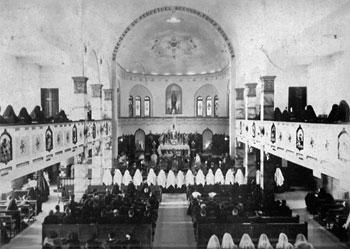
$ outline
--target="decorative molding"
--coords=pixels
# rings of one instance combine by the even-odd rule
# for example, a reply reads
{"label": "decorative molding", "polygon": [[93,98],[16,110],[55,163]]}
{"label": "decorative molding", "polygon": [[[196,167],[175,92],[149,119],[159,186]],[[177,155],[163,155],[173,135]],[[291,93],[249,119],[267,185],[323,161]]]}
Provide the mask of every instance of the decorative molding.
{"label": "decorative molding", "polygon": [[92,98],[101,98],[102,96],[102,89],[103,85],[101,84],[91,84],[90,87],[91,85],[92,94]]}
{"label": "decorative molding", "polygon": [[263,76],[261,77],[260,78],[260,79],[263,83],[264,89],[262,90],[266,93],[269,92],[274,93],[274,83],[276,76]]}
{"label": "decorative molding", "polygon": [[119,38],[118,41],[115,46],[112,59],[115,60],[120,47],[123,40],[129,31],[140,22],[144,19],[155,14],[163,12],[178,11],[188,12],[188,13],[196,15],[201,18],[202,18],[210,23],[218,32],[222,37],[227,45],[232,59],[235,57],[233,48],[232,44],[230,40],[224,31],[218,23],[216,22],[210,17],[202,12],[199,11],[194,9],[182,6],[166,6],[164,7],[156,8],[146,12],[137,18],[127,27]]}
{"label": "decorative molding", "polygon": [[87,92],[87,82],[88,78],[83,76],[79,76],[77,77],[72,77],[72,78],[74,82],[74,93],[77,94],[82,94],[80,93],[86,94]]}
{"label": "decorative molding", "polygon": [[112,98],[113,89],[103,89],[104,93],[104,99],[105,101],[109,101],[113,99]]}
{"label": "decorative molding", "polygon": [[183,82],[184,80],[193,81],[206,81],[221,80],[226,79],[231,76],[230,75],[229,65],[225,66],[222,70],[216,72],[203,74],[185,75],[187,74],[181,75],[156,75],[139,73],[135,73],[129,72],[127,71],[118,64],[118,68],[117,73],[119,77],[120,78],[126,80],[145,82],[165,82],[174,81]]}
{"label": "decorative molding", "polygon": [[247,96],[250,97],[256,97],[256,89],[257,83],[247,83],[244,85],[248,88],[248,92]]}
{"label": "decorative molding", "polygon": [[244,89],[246,88],[237,88],[235,89],[236,91],[236,100],[243,100],[244,98]]}

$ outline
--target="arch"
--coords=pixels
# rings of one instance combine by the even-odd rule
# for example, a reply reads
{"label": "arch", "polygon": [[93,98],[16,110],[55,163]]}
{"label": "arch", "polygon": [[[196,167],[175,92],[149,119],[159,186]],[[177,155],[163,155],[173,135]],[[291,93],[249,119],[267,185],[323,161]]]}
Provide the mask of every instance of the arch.
{"label": "arch", "polygon": [[137,131],[136,129],[135,136],[135,143],[136,151],[143,151],[145,147],[145,133],[142,129],[138,129]]}
{"label": "arch", "polygon": [[[96,66],[95,71],[96,69],[97,77],[97,81],[99,82],[91,82],[97,84],[101,84],[100,77],[100,69],[98,57],[97,52],[96,53],[95,49],[91,49],[88,55],[88,62],[87,66],[89,69],[89,61],[91,66],[91,67],[93,70],[95,65]],[[88,73],[88,75],[89,79],[92,75],[89,75]]]}
{"label": "arch", "polygon": [[155,14],[168,11],[181,11],[196,15],[201,18],[202,18],[210,23],[217,31],[222,37],[227,45],[228,47],[231,58],[232,59],[235,57],[233,48],[232,44],[230,40],[223,29],[222,29],[220,25],[210,17],[202,12],[192,8],[181,6],[166,6],[164,7],[156,8],[146,12],[137,18],[127,27],[119,38],[114,48],[112,60],[115,61],[120,46],[124,38],[131,29],[140,22],[144,19]]}
{"label": "arch", "polygon": [[149,96],[152,100],[152,95],[149,89],[146,87],[142,85],[137,85],[133,86],[130,90],[129,95],[136,97],[135,96],[137,95],[141,97],[143,99],[147,96]]}
{"label": "arch", "polygon": [[166,109],[165,113],[168,114],[173,114],[171,113],[177,114],[181,114],[182,112],[182,90],[180,86],[174,83],[170,85],[166,88],[165,96],[166,104],[165,110]]}
{"label": "arch", "polygon": [[213,132],[208,128],[204,130],[202,134],[203,144],[203,151],[209,153],[213,152],[212,151],[213,134]]}
{"label": "arch", "polygon": [[[195,94],[194,99],[195,100],[194,103],[196,103],[197,116],[204,116],[204,115],[209,116],[213,116],[213,102],[214,96],[218,96],[218,91],[216,87],[214,85],[210,84],[207,84],[199,88]],[[203,115],[199,115],[198,114],[198,97],[202,97],[203,96],[207,96],[202,99],[202,103]],[[212,99],[211,100],[210,106],[211,108],[211,112],[209,115],[208,110],[208,98]]]}

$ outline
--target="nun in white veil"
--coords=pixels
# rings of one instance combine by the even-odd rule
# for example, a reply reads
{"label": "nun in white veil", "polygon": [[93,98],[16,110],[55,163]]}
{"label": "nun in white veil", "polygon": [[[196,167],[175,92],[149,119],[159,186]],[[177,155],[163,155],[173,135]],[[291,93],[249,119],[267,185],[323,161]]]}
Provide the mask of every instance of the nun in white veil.
{"label": "nun in white veil", "polygon": [[269,240],[266,234],[264,233],[262,233],[259,238],[258,245],[257,249],[274,249]]}
{"label": "nun in white veil", "polygon": [[111,185],[112,183],[113,178],[112,177],[111,172],[109,168],[105,168],[107,169],[104,169],[104,172],[102,180],[105,185]]}
{"label": "nun in white veil", "polygon": [[116,169],[115,172],[113,179],[114,184],[116,184],[120,187],[122,183],[123,177],[123,176],[120,170],[118,169]]}
{"label": "nun in white veil", "polygon": [[235,183],[238,183],[240,185],[244,184],[245,182],[244,176],[241,169],[238,169],[235,176]]}
{"label": "nun in white veil", "polygon": [[256,185],[260,185],[260,182],[261,174],[260,170],[257,170],[256,173]]}
{"label": "nun in white veil", "polygon": [[205,177],[202,170],[200,169],[199,169],[196,176],[196,183],[197,185],[202,184],[204,187],[205,183]]}
{"label": "nun in white veil", "polygon": [[235,179],[234,174],[234,170],[230,168],[229,170],[228,168],[228,170],[225,177],[225,184],[227,185],[234,184]]}
{"label": "nun in white veil", "polygon": [[209,169],[206,176],[206,185],[214,185],[214,175],[212,171],[212,169]]}
{"label": "nun in white veil", "polygon": [[194,185],[194,177],[192,172],[189,168],[189,171],[188,169],[185,177],[185,182],[186,186],[190,185]]}
{"label": "nun in white veil", "polygon": [[215,184],[223,184],[225,183],[223,174],[220,168],[218,168],[215,173],[214,180]]}
{"label": "nun in white veil", "polygon": [[157,179],[157,184],[162,187],[165,188],[166,186],[166,177],[165,173],[163,169],[162,168],[158,174]]}
{"label": "nun in white veil", "polygon": [[147,183],[149,186],[152,185],[156,185],[157,179],[157,177],[155,173],[154,172],[153,168],[150,168],[150,169],[147,176]]}
{"label": "nun in white veil", "polygon": [[280,168],[276,168],[275,174],[274,175],[274,179],[276,183],[276,184],[278,187],[282,186],[284,182],[284,178]]}
{"label": "nun in white veil", "polygon": [[209,240],[207,245],[207,249],[218,249],[222,248],[220,246],[220,242],[217,236],[216,235],[212,235]]}
{"label": "nun in white veil", "polygon": [[176,177],[177,187],[177,188],[181,189],[183,186],[184,184],[185,186],[185,177],[182,171],[180,170],[177,175]]}
{"label": "nun in white veil", "polygon": [[125,170],[123,177],[122,182],[125,186],[128,186],[131,181],[132,183],[132,178],[130,174],[129,170]]}
{"label": "nun in white veil", "polygon": [[247,233],[244,233],[240,241],[239,246],[240,249],[255,249],[255,246],[252,241],[250,237]]}
{"label": "nun in white veil", "polygon": [[166,186],[167,190],[171,185],[174,189],[175,188],[176,182],[176,178],[174,172],[171,170],[169,170],[166,181]]}
{"label": "nun in white veil", "polygon": [[141,173],[139,169],[138,168],[135,172],[134,176],[133,177],[133,182],[136,187],[141,185],[143,181],[143,178]]}
{"label": "nun in white veil", "polygon": [[229,233],[225,233],[223,236],[222,242],[221,245],[221,249],[233,249],[238,248],[237,245],[236,246],[232,238],[232,237]]}

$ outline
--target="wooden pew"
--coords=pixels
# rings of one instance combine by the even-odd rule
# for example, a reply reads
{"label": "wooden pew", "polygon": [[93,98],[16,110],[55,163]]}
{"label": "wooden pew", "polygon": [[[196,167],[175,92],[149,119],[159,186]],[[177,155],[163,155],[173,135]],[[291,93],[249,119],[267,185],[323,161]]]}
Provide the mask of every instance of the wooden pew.
{"label": "wooden pew", "polygon": [[14,235],[13,227],[15,224],[15,220],[11,218],[13,217],[10,215],[0,215],[0,221],[2,228],[2,229],[9,230],[10,232],[10,238],[12,238],[13,233]]}
{"label": "wooden pew", "polygon": [[[16,203],[19,209],[21,209],[22,218],[26,218],[30,219],[34,217],[36,213],[37,207],[37,201],[35,200],[26,200],[27,204],[21,204],[21,201],[17,200]],[[6,204],[7,201],[1,200],[0,203],[0,210],[6,210],[7,205]],[[23,210],[28,210],[28,212],[24,212]]]}
{"label": "wooden pew", "polygon": [[307,223],[302,224],[292,223],[268,223],[270,224],[258,223],[253,224],[245,223],[241,224],[237,223],[230,224],[224,223],[203,223],[197,225],[195,233],[197,242],[197,248],[206,248],[209,239],[213,234],[217,235],[220,240],[226,232],[230,233],[235,243],[239,243],[242,236],[245,233],[249,234],[253,242],[257,244],[258,241],[261,234],[264,233],[267,235],[271,243],[273,244],[277,243],[278,239],[280,233],[285,233],[288,237],[290,242],[294,244],[297,234],[302,233],[307,237]]}
{"label": "wooden pew", "polygon": [[22,228],[22,220],[23,220],[21,212],[19,210],[13,211],[15,210],[0,210],[0,216],[11,216],[13,221],[16,225],[16,227],[20,232]]}
{"label": "wooden pew", "polygon": [[80,241],[82,246],[83,246],[89,237],[91,233],[96,233],[98,237],[98,241],[102,242],[107,239],[108,233],[112,231],[116,234],[118,239],[123,241],[127,233],[133,236],[137,241],[141,242],[143,248],[148,249],[152,248],[153,239],[152,236],[152,224],[119,224],[115,225],[107,224],[62,224],[56,225],[46,224],[42,224],[42,242],[45,238],[51,231],[57,232],[59,238],[67,238],[70,232],[76,232]]}

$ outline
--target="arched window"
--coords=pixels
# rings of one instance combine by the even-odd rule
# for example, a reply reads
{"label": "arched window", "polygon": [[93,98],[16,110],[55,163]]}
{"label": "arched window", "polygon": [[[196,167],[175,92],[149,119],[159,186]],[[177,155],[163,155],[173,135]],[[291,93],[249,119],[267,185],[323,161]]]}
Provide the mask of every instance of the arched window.
{"label": "arched window", "polygon": [[131,95],[129,98],[129,117],[132,117],[133,115],[133,98]]}
{"label": "arched window", "polygon": [[209,95],[206,99],[206,116],[212,116],[212,97],[210,96]]}
{"label": "arched window", "polygon": [[197,109],[196,107],[197,111],[197,116],[203,116],[203,99],[200,95],[198,98],[197,96]]}
{"label": "arched window", "polygon": [[214,116],[218,116],[219,108],[219,101],[218,96],[215,96],[214,99]]}
{"label": "arched window", "polygon": [[138,95],[135,99],[135,116],[141,116],[141,99]]}
{"label": "arched window", "polygon": [[146,96],[144,99],[144,116],[149,117],[150,115],[150,97]]}
{"label": "arched window", "polygon": [[203,144],[203,151],[209,153],[213,152],[212,151],[213,134],[211,130],[209,129],[205,129],[207,130],[204,130],[202,134]]}
{"label": "arched window", "polygon": [[145,147],[145,133],[142,129],[138,129],[135,133],[135,143],[136,151],[144,151]]}

